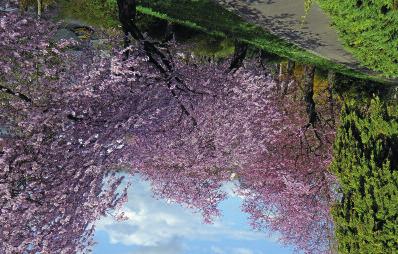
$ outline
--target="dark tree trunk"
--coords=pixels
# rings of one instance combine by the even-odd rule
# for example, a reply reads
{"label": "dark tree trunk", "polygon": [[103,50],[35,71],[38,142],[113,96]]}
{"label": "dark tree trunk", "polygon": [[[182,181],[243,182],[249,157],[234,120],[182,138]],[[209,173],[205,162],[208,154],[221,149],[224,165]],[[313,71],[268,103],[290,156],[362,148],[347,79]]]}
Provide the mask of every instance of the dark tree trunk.
{"label": "dark tree trunk", "polygon": [[336,73],[333,71],[329,71],[328,74],[328,98],[330,110],[330,115],[333,126],[335,125],[334,106],[333,90],[336,82]]}
{"label": "dark tree trunk", "polygon": [[288,61],[287,70],[287,74],[289,79],[292,79],[294,74],[295,62],[289,59]]}
{"label": "dark tree trunk", "polygon": [[167,22],[167,24],[165,33],[165,37],[163,41],[163,42],[167,42],[171,41],[175,39],[174,24],[171,22]]}
{"label": "dark tree trunk", "polygon": [[[134,0],[117,0],[118,8],[119,20],[121,23],[124,34],[124,47],[126,48],[130,45],[129,34],[130,33],[133,37],[137,37],[139,35],[134,36],[133,33],[137,33],[136,29],[134,29],[134,23],[136,16],[136,1]],[[128,49],[125,54],[125,58],[128,58],[129,53]]]}
{"label": "dark tree trunk", "polygon": [[[142,45],[143,48],[150,61],[163,76],[172,95],[177,101],[183,113],[191,119],[194,126],[197,125],[196,119],[192,117],[187,108],[179,99],[179,91],[182,90],[193,92],[185,83],[185,82],[175,75],[175,71],[172,63],[170,54],[162,52],[156,45],[156,44],[145,38],[135,23],[136,9],[136,0],[117,0],[118,4],[119,17],[125,36],[124,41],[126,49],[130,42],[128,38],[129,34]],[[126,52],[126,60],[128,57],[128,49]],[[174,81],[178,85],[173,86]]]}
{"label": "dark tree trunk", "polygon": [[283,86],[283,90],[282,94],[285,95],[288,93],[288,86],[290,82],[293,79],[295,64],[296,63],[289,59],[288,61],[287,68],[287,76]]}
{"label": "dark tree trunk", "polygon": [[237,41],[235,43],[235,48],[234,55],[233,57],[228,71],[230,72],[234,72],[241,67],[242,67],[244,59],[245,59],[247,53],[248,47],[248,45],[244,43]]}
{"label": "dark tree trunk", "polygon": [[282,67],[281,63],[276,63],[274,64],[276,72],[275,73],[275,77],[276,85],[278,92],[283,92],[283,90],[282,85],[283,87],[282,80]]}
{"label": "dark tree trunk", "polygon": [[314,88],[313,90],[314,82],[315,67],[311,65],[305,65],[304,70],[303,86],[304,94],[304,100],[306,103],[306,109],[308,116],[309,121],[308,122],[309,124],[314,126],[318,120],[318,116],[316,112],[315,103],[314,98],[313,100],[314,92]]}
{"label": "dark tree trunk", "polygon": [[14,91],[8,88],[1,85],[0,86],[0,92],[3,92],[8,94],[11,95],[15,96],[26,102],[31,103],[32,101],[29,97],[21,93],[17,92]]}
{"label": "dark tree trunk", "polygon": [[[172,72],[173,69],[171,65],[171,62],[166,55],[161,52],[153,43],[145,39],[143,35],[136,25],[135,23],[136,11],[136,4],[135,0],[118,0],[119,15],[119,19],[122,25],[123,30],[125,35],[124,39],[124,43],[126,48],[129,46],[130,42],[128,38],[129,34],[136,40],[140,42],[143,46],[144,50],[148,56],[150,60],[162,74],[167,74],[168,72]],[[128,58],[128,50],[126,56]]]}

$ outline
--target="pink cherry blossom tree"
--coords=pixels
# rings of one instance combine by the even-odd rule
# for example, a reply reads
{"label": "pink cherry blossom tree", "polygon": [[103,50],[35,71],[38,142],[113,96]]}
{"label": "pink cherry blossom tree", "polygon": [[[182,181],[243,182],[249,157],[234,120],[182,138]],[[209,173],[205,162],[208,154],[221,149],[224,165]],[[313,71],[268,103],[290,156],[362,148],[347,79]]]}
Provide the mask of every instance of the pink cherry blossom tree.
{"label": "pink cherry blossom tree", "polygon": [[316,253],[327,250],[325,241],[330,234],[329,204],[333,196],[331,191],[334,180],[326,169],[330,160],[330,143],[334,134],[333,129],[326,126],[308,126],[304,105],[291,94],[280,98],[277,84],[250,61],[232,74],[226,75],[227,64],[203,64],[171,57],[180,48],[169,46],[170,54],[159,49],[146,38],[145,42],[129,48],[129,59],[116,46],[112,57],[101,56],[97,51],[76,42],[51,43],[50,38],[56,26],[46,21],[19,17],[14,14],[0,16],[1,53],[0,76],[2,100],[0,119],[11,130],[11,134],[1,140],[0,171],[0,250],[5,253],[75,253],[79,250],[88,251],[92,243],[93,224],[102,214],[111,213],[126,200],[126,190],[119,190],[123,179],[116,173],[121,169],[132,174],[138,173],[151,181],[156,195],[177,202],[201,212],[207,222],[220,215],[217,204],[227,196],[220,188],[233,174],[237,175],[239,191],[245,198],[244,210],[251,215],[254,226],[259,229],[266,227],[281,232],[283,242],[292,243],[308,252]]}

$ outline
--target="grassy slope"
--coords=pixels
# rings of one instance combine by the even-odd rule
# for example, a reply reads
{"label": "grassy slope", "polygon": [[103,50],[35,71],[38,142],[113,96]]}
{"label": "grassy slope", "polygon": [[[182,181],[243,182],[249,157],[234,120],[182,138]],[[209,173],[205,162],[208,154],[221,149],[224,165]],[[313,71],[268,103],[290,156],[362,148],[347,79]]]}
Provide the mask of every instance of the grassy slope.
{"label": "grassy slope", "polygon": [[336,27],[339,32],[340,37],[343,41],[346,47],[364,66],[377,71],[382,71],[387,77],[398,77],[398,0],[377,0],[373,1],[365,0],[361,1],[353,0],[318,0],[322,8],[328,12]]}
{"label": "grassy slope", "polygon": [[369,79],[380,81],[379,78],[370,76],[350,69],[343,65],[335,63],[329,60],[300,48],[277,37],[257,26],[246,22],[238,16],[226,10],[210,0],[179,0],[178,2],[171,0],[138,0],[139,4],[138,11],[144,14],[153,16],[190,27],[208,33],[212,35],[236,39],[286,58],[302,63],[314,64],[319,68],[327,70],[331,69],[346,75],[353,77]]}

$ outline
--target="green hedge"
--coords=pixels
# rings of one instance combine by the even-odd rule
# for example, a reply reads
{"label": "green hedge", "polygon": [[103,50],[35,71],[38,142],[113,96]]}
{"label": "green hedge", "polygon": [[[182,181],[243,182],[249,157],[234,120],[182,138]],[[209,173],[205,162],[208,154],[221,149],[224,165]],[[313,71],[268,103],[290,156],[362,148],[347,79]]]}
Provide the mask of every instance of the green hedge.
{"label": "green hedge", "polygon": [[334,159],[331,166],[332,171],[337,177],[341,188],[342,200],[331,210],[335,221],[335,228],[338,245],[339,253],[362,253],[375,254],[398,253],[398,116],[397,107],[388,109],[379,99],[373,99],[368,109],[363,109],[352,101],[346,104],[342,111],[341,121],[334,147]]}

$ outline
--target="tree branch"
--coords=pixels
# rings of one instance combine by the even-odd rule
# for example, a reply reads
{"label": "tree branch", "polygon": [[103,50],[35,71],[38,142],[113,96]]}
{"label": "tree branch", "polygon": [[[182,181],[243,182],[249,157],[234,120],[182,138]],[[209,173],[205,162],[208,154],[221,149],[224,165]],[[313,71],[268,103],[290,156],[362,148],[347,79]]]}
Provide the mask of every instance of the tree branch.
{"label": "tree branch", "polygon": [[4,86],[0,85],[0,92],[3,92],[8,94],[11,95],[15,96],[26,102],[31,103],[32,103],[32,100],[27,96],[23,94],[18,92],[14,92],[14,91]]}

